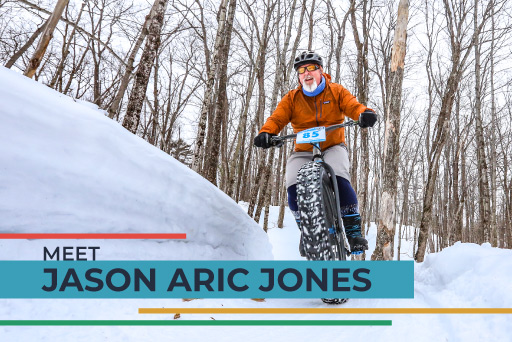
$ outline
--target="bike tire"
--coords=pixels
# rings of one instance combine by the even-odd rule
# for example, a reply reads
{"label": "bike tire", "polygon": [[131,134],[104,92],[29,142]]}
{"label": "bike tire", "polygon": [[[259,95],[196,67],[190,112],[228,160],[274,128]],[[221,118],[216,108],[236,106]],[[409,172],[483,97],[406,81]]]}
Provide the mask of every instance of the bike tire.
{"label": "bike tire", "polygon": [[337,218],[337,208],[335,195],[332,181],[328,172],[322,163],[312,162],[305,163],[298,172],[297,181],[297,201],[300,215],[303,244],[306,254],[307,260],[346,260],[346,252],[340,237],[339,232],[341,225]]}
{"label": "bike tire", "polygon": [[[301,221],[301,226],[303,242],[307,260],[346,260],[347,255],[338,230],[342,229],[342,223],[338,221],[336,199],[332,181],[328,172],[322,163],[314,162],[309,162],[302,166],[298,173],[297,182],[297,199]],[[349,300],[345,298],[324,298],[320,299],[326,304],[337,305],[345,303]],[[334,234],[330,229],[334,230]]]}

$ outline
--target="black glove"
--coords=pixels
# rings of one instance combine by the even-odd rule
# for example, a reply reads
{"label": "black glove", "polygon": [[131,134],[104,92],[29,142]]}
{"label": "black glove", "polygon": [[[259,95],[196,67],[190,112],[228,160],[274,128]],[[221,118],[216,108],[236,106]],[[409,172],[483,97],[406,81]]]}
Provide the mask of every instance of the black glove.
{"label": "black glove", "polygon": [[274,145],[271,141],[271,137],[276,136],[276,134],[266,133],[268,132],[261,132],[254,140],[254,144],[256,147],[260,147],[266,149]]}
{"label": "black glove", "polygon": [[366,110],[360,114],[359,121],[359,126],[362,128],[373,127],[373,126],[377,120],[377,116],[373,110],[368,109]]}

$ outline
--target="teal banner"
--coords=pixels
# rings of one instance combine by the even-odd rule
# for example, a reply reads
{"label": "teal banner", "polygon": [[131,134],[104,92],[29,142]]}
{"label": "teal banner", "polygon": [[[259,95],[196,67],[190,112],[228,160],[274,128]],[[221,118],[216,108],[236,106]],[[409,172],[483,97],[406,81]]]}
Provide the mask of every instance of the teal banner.
{"label": "teal banner", "polygon": [[414,261],[408,261],[0,261],[0,298],[414,298]]}

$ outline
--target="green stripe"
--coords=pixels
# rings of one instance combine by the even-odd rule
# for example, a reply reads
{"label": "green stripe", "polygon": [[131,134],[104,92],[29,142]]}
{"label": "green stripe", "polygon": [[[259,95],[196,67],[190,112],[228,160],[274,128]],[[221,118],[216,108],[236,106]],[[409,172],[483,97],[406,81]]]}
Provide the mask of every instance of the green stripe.
{"label": "green stripe", "polygon": [[392,326],[392,320],[0,320],[0,326]]}

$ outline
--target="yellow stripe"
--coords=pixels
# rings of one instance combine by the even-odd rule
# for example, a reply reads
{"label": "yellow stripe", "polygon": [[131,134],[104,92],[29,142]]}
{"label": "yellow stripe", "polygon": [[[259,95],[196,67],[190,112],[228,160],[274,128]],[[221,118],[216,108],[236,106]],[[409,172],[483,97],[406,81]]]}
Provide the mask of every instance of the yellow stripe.
{"label": "yellow stripe", "polygon": [[512,314],[512,308],[139,308],[139,314],[173,314],[178,313],[185,314]]}

